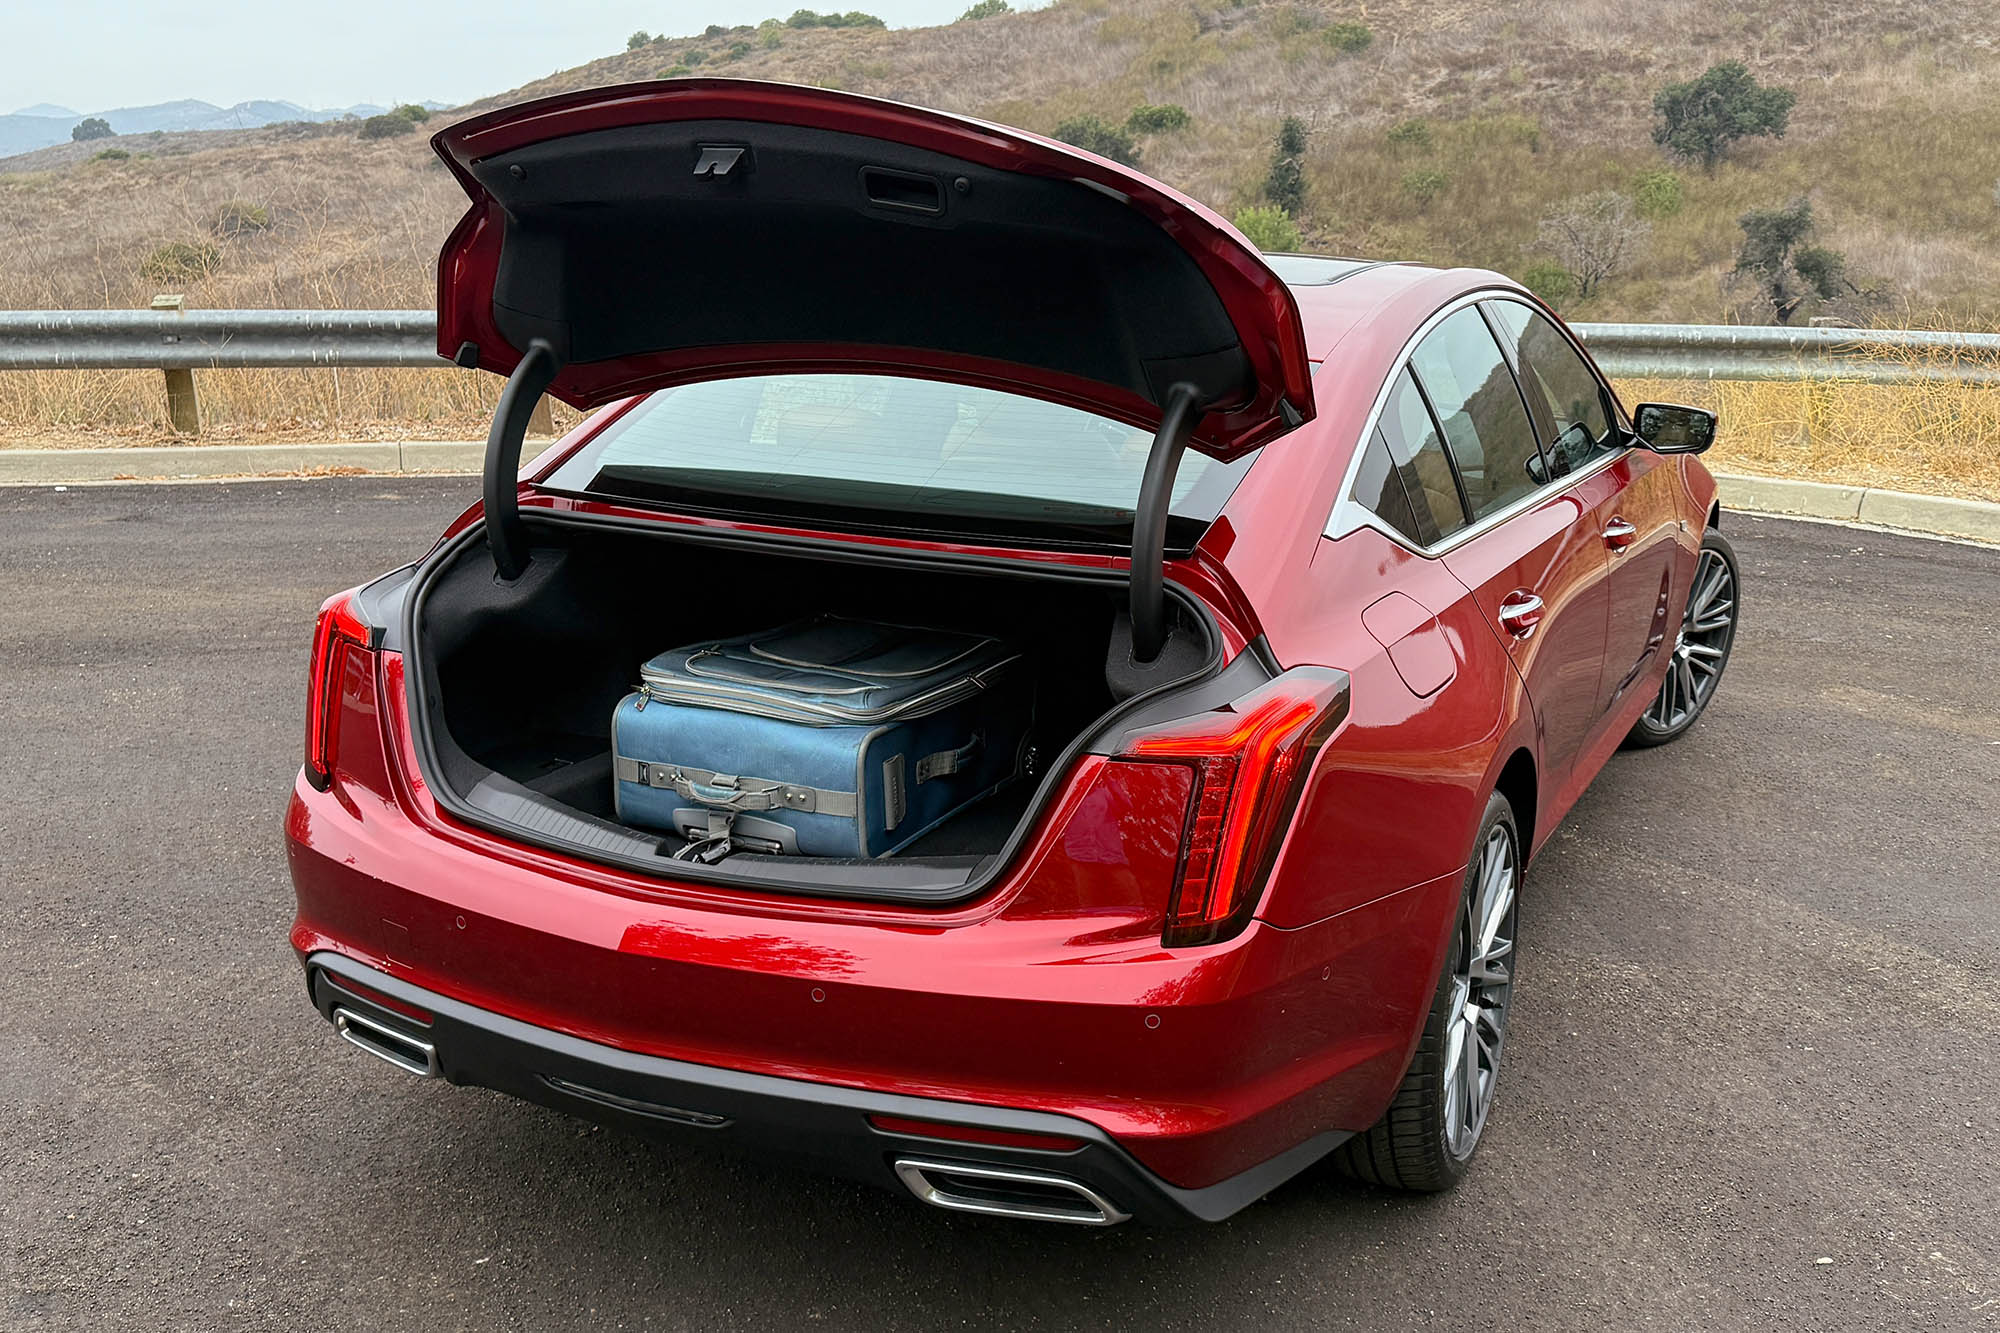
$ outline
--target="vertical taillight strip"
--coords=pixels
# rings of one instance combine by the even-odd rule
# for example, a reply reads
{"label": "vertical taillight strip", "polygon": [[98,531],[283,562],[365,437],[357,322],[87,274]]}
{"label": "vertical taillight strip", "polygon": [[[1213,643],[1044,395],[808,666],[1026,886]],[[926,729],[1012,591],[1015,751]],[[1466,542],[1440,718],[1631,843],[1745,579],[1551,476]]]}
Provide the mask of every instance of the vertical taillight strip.
{"label": "vertical taillight strip", "polygon": [[1347,715],[1348,676],[1328,668],[1295,668],[1222,709],[1176,721],[1129,739],[1121,759],[1185,762],[1196,771],[1163,941],[1168,947],[1214,943],[1240,932],[1255,910],[1323,746]]}
{"label": "vertical taillight strip", "polygon": [[334,710],[338,706],[340,673],[345,650],[370,651],[380,640],[380,630],[368,624],[360,608],[357,589],[351,589],[328,598],[321,606],[315,624],[310,664],[304,766],[305,777],[313,787],[324,792],[330,785],[333,770]]}

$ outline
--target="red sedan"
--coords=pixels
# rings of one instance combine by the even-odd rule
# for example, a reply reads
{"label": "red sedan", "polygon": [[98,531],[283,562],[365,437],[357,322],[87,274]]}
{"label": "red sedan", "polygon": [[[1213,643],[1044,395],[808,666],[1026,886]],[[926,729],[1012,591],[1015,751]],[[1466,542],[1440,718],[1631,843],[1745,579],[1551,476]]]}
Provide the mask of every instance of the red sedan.
{"label": "red sedan", "polygon": [[[881,1183],[948,1209],[1078,1223],[1225,1217],[1327,1154],[1361,1178],[1422,1191],[1448,1187],[1467,1169],[1495,1100],[1516,973],[1516,903],[1525,867],[1614,749],[1681,736],[1713,697],[1735,629],[1738,572],[1703,465],[1715,418],[1670,404],[1625,409],[1562,322],[1514,283],[1493,273],[1259,253],[1210,210],[1135,172],[1017,130],[828,91],[716,80],[682,80],[561,96],[459,122],[434,142],[472,201],[440,258],[440,349],[463,365],[509,375],[490,437],[484,495],[422,560],[326,602],[314,636],[306,757],[285,821],[299,912],[291,934],[316,1005],[350,1042],[413,1073],[486,1086],[626,1128],[760,1153]],[[712,859],[700,834],[622,819],[610,719],[661,650],[831,613],[1008,643],[1033,697],[1033,723],[1007,782],[884,855],[802,855],[773,839]],[[522,474],[518,458],[529,412],[544,392],[597,413]],[[864,806],[869,793],[771,787],[766,805]]]}

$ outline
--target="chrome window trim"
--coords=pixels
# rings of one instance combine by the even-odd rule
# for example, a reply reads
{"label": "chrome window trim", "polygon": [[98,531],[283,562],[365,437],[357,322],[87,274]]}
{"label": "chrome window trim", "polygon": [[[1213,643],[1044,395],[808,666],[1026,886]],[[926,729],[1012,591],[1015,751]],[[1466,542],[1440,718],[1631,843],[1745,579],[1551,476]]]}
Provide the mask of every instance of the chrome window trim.
{"label": "chrome window trim", "polygon": [[[1399,532],[1351,496],[1364,453],[1377,428],[1395,381],[1408,364],[1416,346],[1448,317],[1469,306],[1504,298],[1541,313],[1514,288],[1489,287],[1462,294],[1432,313],[1403,345],[1376,395],[1342,477],[1334,507],[1321,533],[1324,539],[1336,540],[1364,528],[1372,529],[1413,554],[1434,560],[1542,503],[1560,491],[1592,477],[1626,457],[1633,450],[1630,444],[1593,462],[1590,466],[1546,483],[1506,506],[1426,547]],[[1603,375],[1585,352],[1584,362],[1603,383]],[[1555,325],[1581,351],[1581,344],[1559,323]],[[1503,363],[1519,378],[1503,349]],[[1613,392],[1612,400],[1624,414]]]}

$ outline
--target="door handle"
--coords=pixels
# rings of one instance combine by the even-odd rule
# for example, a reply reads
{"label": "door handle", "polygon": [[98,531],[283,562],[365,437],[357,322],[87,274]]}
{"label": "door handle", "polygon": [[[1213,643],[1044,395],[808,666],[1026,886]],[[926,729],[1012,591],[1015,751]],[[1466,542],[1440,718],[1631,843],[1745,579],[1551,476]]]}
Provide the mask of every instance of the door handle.
{"label": "door handle", "polygon": [[1501,627],[1516,638],[1527,639],[1546,614],[1543,599],[1527,590],[1518,590],[1509,594],[1499,606],[1498,617]]}
{"label": "door handle", "polygon": [[1634,543],[1637,535],[1637,527],[1620,517],[1614,517],[1604,530],[1603,539],[1614,552],[1622,551]]}

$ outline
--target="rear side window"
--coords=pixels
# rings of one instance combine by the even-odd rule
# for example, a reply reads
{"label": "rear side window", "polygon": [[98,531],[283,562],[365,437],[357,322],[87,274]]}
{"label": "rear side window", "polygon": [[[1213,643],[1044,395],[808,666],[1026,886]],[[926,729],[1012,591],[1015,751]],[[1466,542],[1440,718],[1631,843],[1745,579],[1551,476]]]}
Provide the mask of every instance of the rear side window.
{"label": "rear side window", "polygon": [[1379,429],[1372,437],[1363,455],[1352,492],[1353,499],[1407,539],[1418,544],[1428,544],[1435,540],[1436,525],[1427,513],[1420,516],[1412,506],[1403,474],[1392,458],[1386,438]]}
{"label": "rear side window", "polygon": [[1534,431],[1513,375],[1481,314],[1470,305],[1447,317],[1417,348],[1411,363],[1439,422],[1461,478],[1474,522],[1506,507],[1536,490],[1547,478]]}
{"label": "rear side window", "polygon": [[1378,435],[1400,480],[1412,512],[1415,529],[1411,535],[1422,544],[1431,544],[1467,525],[1467,517],[1442,436],[1408,368],[1399,371],[1380,418]]}
{"label": "rear side window", "polygon": [[1545,403],[1553,426],[1548,453],[1555,478],[1565,476],[1622,447],[1608,394],[1601,382],[1563,334],[1546,318],[1517,301],[1494,301],[1487,307],[1517,351],[1523,391]]}

